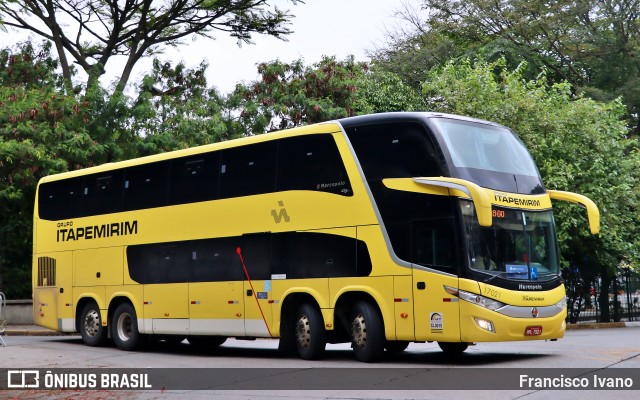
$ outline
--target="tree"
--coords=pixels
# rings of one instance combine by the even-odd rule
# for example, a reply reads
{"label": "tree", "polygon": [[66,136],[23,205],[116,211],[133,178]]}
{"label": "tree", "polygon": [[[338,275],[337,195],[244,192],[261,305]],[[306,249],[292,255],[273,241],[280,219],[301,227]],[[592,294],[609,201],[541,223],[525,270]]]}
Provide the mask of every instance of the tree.
{"label": "tree", "polygon": [[378,68],[374,65],[369,71],[358,79],[356,86],[356,93],[359,103],[365,105],[361,108],[363,112],[373,113],[403,111],[425,111],[427,104],[421,91],[403,81],[401,77],[394,73]]}
{"label": "tree", "polygon": [[273,0],[202,0],[160,1],[138,0],[121,1],[109,0],[28,0],[24,1],[0,0],[0,18],[4,25],[32,32],[50,41],[55,46],[64,78],[69,89],[74,71],[72,66],[74,61],[87,75],[87,87],[91,87],[104,72],[108,61],[115,56],[124,56],[126,61],[120,72],[115,92],[122,92],[130,78],[134,65],[143,57],[160,52],[164,46],[177,46],[190,35],[212,38],[215,32],[226,32],[241,42],[250,43],[254,33],[267,34],[281,39],[291,32],[287,26],[292,16],[272,5]]}
{"label": "tree", "polygon": [[257,67],[261,79],[247,85],[239,84],[229,98],[228,107],[238,110],[239,118],[231,123],[231,130],[250,134],[257,134],[269,131],[278,130],[350,116],[366,111],[366,106],[356,94],[357,89],[356,85],[368,69],[367,64],[355,62],[353,57],[338,62],[334,57],[324,57],[321,61],[311,66],[305,66],[302,60],[297,60],[291,63],[284,63],[278,60],[261,64]]}
{"label": "tree", "polygon": [[624,106],[619,99],[605,104],[585,97],[574,97],[569,83],[548,84],[544,73],[534,80],[524,80],[520,69],[510,70],[504,68],[505,61],[494,63],[479,62],[474,65],[467,61],[458,65],[451,63],[432,73],[423,86],[431,110],[467,115],[497,122],[510,127],[519,135],[534,157],[546,186],[552,189],[566,190],[586,194],[599,206],[601,213],[601,234],[597,236],[588,235],[583,210],[575,206],[559,203],[554,204],[560,245],[565,267],[581,267],[594,277],[598,272],[603,280],[604,296],[600,298],[603,314],[609,311],[606,288],[619,264],[625,259],[637,267],[640,244],[640,219],[637,212],[640,201],[640,153],[637,139],[628,139],[628,131],[624,122]]}
{"label": "tree", "polygon": [[30,293],[31,248],[31,233],[34,199],[37,182],[41,177],[54,173],[91,165],[100,162],[105,153],[105,146],[95,141],[85,129],[90,117],[89,104],[72,96],[62,95],[56,90],[59,77],[54,74],[56,62],[50,55],[50,46],[46,44],[38,50],[29,43],[24,43],[15,51],[4,49],[0,51],[0,234],[0,291],[4,291],[9,297],[26,296]]}
{"label": "tree", "polygon": [[173,67],[170,62],[163,63],[154,58],[152,72],[144,77],[139,87],[139,96],[134,104],[131,119],[132,130],[142,139],[138,151],[139,155],[145,155],[217,142],[231,138],[222,115],[221,98],[214,88],[208,89],[205,74],[208,63],[202,62],[199,67],[192,69],[186,68],[182,62]]}
{"label": "tree", "polygon": [[421,11],[406,6],[396,14],[412,27],[391,38],[389,46],[374,53],[374,60],[412,82],[420,82],[431,68],[445,63],[449,60],[474,56],[491,62],[504,57],[511,68],[515,68],[523,60],[527,61],[527,78],[531,79],[542,66],[548,71],[548,78],[553,82],[569,81],[575,91],[580,91],[597,100],[610,101],[621,96],[628,109],[627,117],[636,134],[640,132],[640,63],[637,56],[640,51],[640,2],[625,0],[558,0],[550,2],[541,2],[518,0],[493,1],[483,0],[423,0]]}

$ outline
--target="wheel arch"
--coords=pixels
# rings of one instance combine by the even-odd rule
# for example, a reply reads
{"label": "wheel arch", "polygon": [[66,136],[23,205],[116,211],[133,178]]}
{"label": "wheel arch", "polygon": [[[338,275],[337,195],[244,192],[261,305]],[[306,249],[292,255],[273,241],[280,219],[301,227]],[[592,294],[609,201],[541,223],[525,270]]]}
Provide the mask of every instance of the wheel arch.
{"label": "wheel arch", "polygon": [[138,311],[136,308],[135,303],[128,297],[124,295],[116,295],[110,300],[108,308],[108,313],[107,318],[109,318],[110,319],[113,314],[115,310],[120,304],[125,303],[129,303],[134,309],[139,320]]}
{"label": "wheel arch", "polygon": [[78,299],[75,309],[75,321],[74,323],[76,332],[80,332],[80,323],[81,315],[86,305],[92,303],[96,304],[100,311],[100,315],[101,321],[107,321],[107,316],[104,311],[105,307],[97,298],[91,295],[84,295]]}
{"label": "wheel arch", "polygon": [[[306,303],[316,307],[321,311],[321,315],[324,317],[320,303],[313,294],[306,292],[291,292],[283,299],[280,311],[280,336],[285,329],[293,324],[293,320],[297,309],[301,304]],[[322,324],[326,323],[326,319]]]}
{"label": "wheel arch", "polygon": [[334,317],[339,323],[340,328],[344,333],[348,333],[350,326],[349,315],[354,305],[358,302],[363,301],[369,303],[376,308],[381,318],[386,337],[392,337],[387,331],[388,327],[393,327],[393,324],[388,323],[385,317],[385,313],[381,304],[385,304],[384,303],[368,291],[355,289],[357,290],[349,290],[342,292],[336,300],[334,312]]}

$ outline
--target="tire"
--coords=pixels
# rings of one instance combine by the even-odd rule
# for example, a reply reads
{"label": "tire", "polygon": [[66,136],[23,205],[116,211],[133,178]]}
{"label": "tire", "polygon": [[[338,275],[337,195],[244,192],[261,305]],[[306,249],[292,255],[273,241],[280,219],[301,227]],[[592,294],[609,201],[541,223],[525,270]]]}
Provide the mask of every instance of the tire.
{"label": "tire", "polygon": [[351,319],[351,328],[352,348],[357,360],[363,362],[374,362],[380,359],[383,355],[386,342],[383,323],[379,311],[370,302],[360,301],[353,307]]}
{"label": "tire", "polygon": [[116,347],[122,350],[129,351],[137,349],[143,343],[143,338],[138,329],[136,312],[132,305],[128,303],[121,303],[115,310],[111,322],[112,336]]}
{"label": "tire", "polygon": [[294,331],[297,352],[299,357],[306,360],[313,360],[321,358],[324,354],[326,343],[326,333],[323,324],[323,318],[318,308],[307,303],[303,303],[298,309],[295,320]]}
{"label": "tire", "polygon": [[458,355],[464,352],[468,347],[468,343],[462,342],[438,342],[439,346],[444,353],[450,355]]}
{"label": "tire", "polygon": [[226,337],[222,336],[201,336],[196,335],[187,337],[187,339],[190,345],[200,350],[210,350],[223,344],[227,339]]}
{"label": "tire", "polygon": [[282,316],[286,318],[281,321],[281,327],[280,331],[281,333],[278,346],[278,352],[281,356],[286,357],[297,356],[297,342],[295,333],[293,328],[295,324],[293,320],[294,315],[290,315],[286,316]]}
{"label": "tire", "polygon": [[387,341],[385,345],[385,348],[387,352],[392,353],[399,353],[404,351],[408,347],[409,343],[408,341]]}
{"label": "tire", "polygon": [[103,326],[102,327],[100,310],[96,303],[92,302],[86,305],[85,305],[79,317],[78,325],[82,338],[84,344],[95,347],[104,345],[106,343],[108,335],[107,327]]}

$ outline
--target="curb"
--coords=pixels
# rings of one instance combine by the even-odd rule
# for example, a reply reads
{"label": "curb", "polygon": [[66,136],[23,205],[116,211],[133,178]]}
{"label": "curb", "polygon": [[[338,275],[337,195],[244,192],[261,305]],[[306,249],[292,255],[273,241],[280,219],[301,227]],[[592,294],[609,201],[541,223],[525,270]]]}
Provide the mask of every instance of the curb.
{"label": "curb", "polygon": [[629,323],[621,322],[606,322],[604,323],[595,323],[573,324],[567,324],[567,330],[576,330],[597,329],[620,328],[624,328],[628,326],[633,326],[631,325],[626,325]]}
{"label": "curb", "polygon": [[36,326],[14,326],[8,325],[3,335],[6,336],[68,336],[79,335],[79,333],[71,333],[59,332],[45,328],[40,327]]}

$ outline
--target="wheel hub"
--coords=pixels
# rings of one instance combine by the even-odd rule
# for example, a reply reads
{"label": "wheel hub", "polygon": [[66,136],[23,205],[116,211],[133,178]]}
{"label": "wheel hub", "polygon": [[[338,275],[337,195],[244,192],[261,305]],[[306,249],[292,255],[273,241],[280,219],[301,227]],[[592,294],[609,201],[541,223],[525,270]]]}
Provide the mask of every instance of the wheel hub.
{"label": "wheel hub", "polygon": [[100,316],[96,310],[92,310],[86,314],[84,321],[84,330],[88,336],[93,337],[97,335],[99,331],[100,327]]}
{"label": "wheel hub", "polygon": [[309,318],[305,315],[301,315],[296,325],[296,338],[298,343],[300,347],[304,348],[308,348],[310,344],[311,335],[309,322]]}
{"label": "wheel hub", "polygon": [[119,317],[116,324],[116,328],[118,337],[123,341],[128,341],[133,336],[132,321],[131,316],[127,313],[122,313]]}
{"label": "wheel hub", "polygon": [[352,326],[352,331],[353,345],[357,347],[361,348],[365,347],[367,338],[366,328],[366,324],[363,315],[359,314],[353,319]]}

